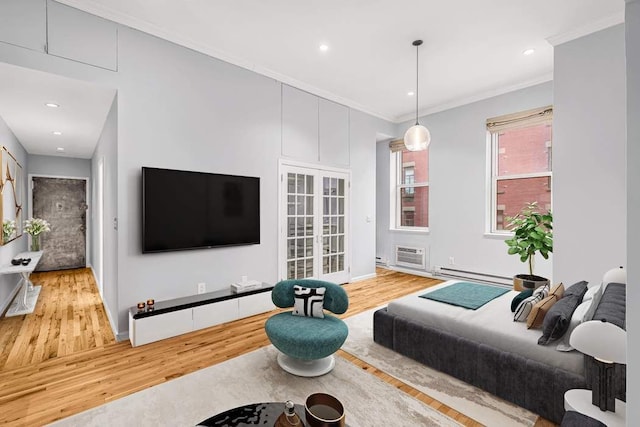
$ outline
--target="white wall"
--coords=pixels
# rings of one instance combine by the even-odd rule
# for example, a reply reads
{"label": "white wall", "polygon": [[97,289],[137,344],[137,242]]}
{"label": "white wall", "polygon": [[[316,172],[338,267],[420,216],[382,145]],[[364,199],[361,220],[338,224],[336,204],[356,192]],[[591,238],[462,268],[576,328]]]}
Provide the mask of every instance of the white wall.
{"label": "white wall", "polygon": [[39,175],[81,178],[91,178],[91,161],[87,159],[72,158],[66,157],[38,155],[34,155],[28,154],[29,165],[28,174]]}
{"label": "white wall", "polygon": [[[640,357],[640,313],[633,308],[640,307],[640,266],[638,262],[640,258],[640,223],[638,219],[640,215],[640,1],[634,0],[627,0],[625,17],[626,35],[627,121],[627,228],[627,269],[629,286],[627,288],[627,341],[628,345],[627,358],[629,362],[627,369],[627,396],[640,396],[640,368],[638,364]],[[631,404],[627,406],[627,418],[629,426],[640,424],[640,406]]]}
{"label": "white wall", "polygon": [[554,172],[553,182],[554,226],[554,278],[571,283],[581,280],[599,284],[604,272],[614,267],[626,264],[626,217],[625,133],[626,111],[624,25],[620,25],[556,46],[554,52],[554,148],[553,152]]}
{"label": "white wall", "polygon": [[[526,265],[520,262],[518,257],[507,254],[507,246],[504,242],[505,238],[485,235],[487,208],[486,168],[487,150],[486,118],[552,104],[552,84],[549,82],[434,114],[422,117],[419,122],[429,128],[432,138],[429,149],[430,163],[430,234],[389,230],[389,204],[390,168],[388,142],[379,142],[377,150],[377,255],[394,261],[394,249],[397,244],[420,247],[427,247],[430,251],[430,269],[439,266],[449,267],[449,257],[453,256],[456,264],[451,268],[507,276],[528,272]],[[536,261],[535,274],[551,278],[551,262],[539,257]],[[396,134],[401,135],[414,122],[408,122],[397,126]]]}
{"label": "white wall", "polygon": [[[27,196],[27,184],[26,173],[28,165],[26,152],[11,130],[7,126],[5,121],[0,116],[0,145],[4,145],[10,153],[14,155],[22,167],[23,175],[22,179],[23,211],[22,220],[27,219],[26,214],[28,205]],[[12,296],[17,292],[17,285],[19,281],[19,275],[14,274],[8,275],[0,275],[0,315],[10,305]],[[0,264],[4,265],[8,265],[13,257],[17,254],[27,250],[27,234],[24,232],[22,236],[0,247]]]}
{"label": "white wall", "polygon": [[98,258],[98,243],[99,225],[98,221],[93,221],[92,236],[92,265],[96,276],[96,280],[100,280],[100,272],[102,272],[103,301],[115,332],[118,333],[118,318],[115,314],[118,306],[117,269],[117,231],[114,226],[114,220],[117,216],[117,133],[118,97],[116,94],[106,120],[91,161],[92,177],[92,205],[95,216],[98,204],[96,199],[99,168],[99,163],[103,161],[103,213],[102,217],[103,231],[103,263]]}
{"label": "white wall", "polygon": [[[116,171],[117,217],[118,221],[117,256],[114,269],[117,279],[116,307],[108,307],[116,321],[120,339],[126,335],[128,308],[141,300],[152,298],[159,300],[194,294],[197,282],[206,282],[208,290],[223,289],[243,275],[269,282],[277,281],[277,160],[283,157],[306,159],[309,153],[305,151],[297,155],[283,152],[282,83],[123,26],[118,26],[118,71],[114,72],[0,42],[0,60],[23,66],[92,82],[117,89],[117,164],[112,170]],[[261,177],[261,245],[142,255],[140,240],[140,168],[149,166],[255,176]],[[327,121],[319,120],[320,138],[314,150],[333,165],[348,165],[352,170],[352,277],[365,276],[375,273],[374,245],[375,209],[375,137],[377,132],[392,133],[393,125],[338,105],[329,106],[320,100],[315,103],[321,106],[320,114],[328,108]],[[349,150],[343,150],[339,158],[323,145],[331,135],[348,136]],[[79,13],[68,16],[69,21],[86,19],[86,14]],[[331,123],[348,128],[331,129]],[[79,33],[75,39],[84,39]]]}

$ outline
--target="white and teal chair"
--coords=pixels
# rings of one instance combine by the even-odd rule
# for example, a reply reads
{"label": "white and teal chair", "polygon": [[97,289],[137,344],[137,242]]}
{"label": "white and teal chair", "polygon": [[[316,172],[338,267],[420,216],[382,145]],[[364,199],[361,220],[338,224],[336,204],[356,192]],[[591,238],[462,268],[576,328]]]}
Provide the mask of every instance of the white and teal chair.
{"label": "white and teal chair", "polygon": [[305,377],[311,377],[323,375],[331,371],[335,365],[334,353],[342,346],[348,335],[348,327],[342,320],[328,313],[341,314],[346,312],[349,304],[347,294],[341,286],[330,282],[310,279],[282,281],[276,284],[272,292],[272,300],[275,305],[281,308],[294,307],[294,285],[310,288],[325,287],[325,291],[323,304],[324,318],[292,315],[292,311],[281,312],[269,318],[265,325],[266,334],[272,343],[280,352],[277,359],[279,365],[286,371],[292,374]]}

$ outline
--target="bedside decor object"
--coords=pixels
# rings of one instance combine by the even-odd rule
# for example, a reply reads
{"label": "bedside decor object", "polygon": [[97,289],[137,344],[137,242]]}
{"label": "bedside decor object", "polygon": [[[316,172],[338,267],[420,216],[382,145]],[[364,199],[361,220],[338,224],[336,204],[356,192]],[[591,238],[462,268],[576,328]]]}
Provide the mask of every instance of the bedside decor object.
{"label": "bedside decor object", "polygon": [[615,411],[614,363],[626,364],[626,331],[611,323],[604,321],[593,320],[582,323],[575,328],[570,337],[570,345],[586,355],[593,356],[596,362],[595,379],[592,391],[592,404],[598,407],[603,411]]}
{"label": "bedside decor object", "polygon": [[515,233],[511,239],[504,240],[509,247],[508,254],[513,255],[519,255],[521,263],[528,262],[529,274],[519,274],[514,277],[514,290],[521,291],[525,289],[534,289],[549,283],[548,279],[533,274],[535,254],[539,252],[544,259],[548,259],[549,253],[553,252],[552,225],[553,218],[550,211],[544,214],[538,212],[537,202],[533,202],[527,204],[517,216],[505,218],[509,221],[507,228]]}
{"label": "bedside decor object", "polygon": [[22,264],[23,258],[15,258],[11,260],[11,264],[15,266],[20,265]]}
{"label": "bedside decor object", "polygon": [[50,224],[45,220],[41,218],[30,218],[25,221],[24,226],[24,231],[31,236],[31,246],[30,250],[33,252],[40,251],[40,235],[45,232],[50,232]]}
{"label": "bedside decor object", "polygon": [[16,224],[15,220],[9,219],[4,219],[2,222],[2,240],[3,242],[7,242],[12,239],[14,234],[16,231]]}
{"label": "bedside decor object", "polygon": [[416,121],[415,125],[409,128],[404,135],[404,143],[408,151],[419,151],[426,150],[430,142],[431,138],[429,130],[424,126],[420,125],[418,121],[418,107],[419,109],[418,98],[419,93],[418,86],[419,75],[418,71],[419,63],[419,46],[424,42],[421,40],[416,40],[411,44],[416,47],[416,88],[415,92],[416,102]]}

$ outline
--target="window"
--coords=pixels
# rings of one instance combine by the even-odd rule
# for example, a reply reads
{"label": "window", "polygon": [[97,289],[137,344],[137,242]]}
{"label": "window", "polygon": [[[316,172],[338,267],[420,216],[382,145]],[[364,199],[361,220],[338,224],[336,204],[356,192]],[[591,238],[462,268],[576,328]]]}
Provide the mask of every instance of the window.
{"label": "window", "polygon": [[420,151],[410,151],[405,149],[403,141],[399,140],[390,143],[393,176],[392,180],[393,202],[392,210],[395,214],[395,219],[392,223],[392,228],[401,229],[428,230],[429,188],[428,167],[429,160],[428,150]]}
{"label": "window", "polygon": [[537,109],[486,120],[490,138],[491,162],[491,232],[501,233],[506,231],[508,223],[506,218],[515,216],[527,203],[536,202],[542,211],[551,210],[552,144],[552,106]]}

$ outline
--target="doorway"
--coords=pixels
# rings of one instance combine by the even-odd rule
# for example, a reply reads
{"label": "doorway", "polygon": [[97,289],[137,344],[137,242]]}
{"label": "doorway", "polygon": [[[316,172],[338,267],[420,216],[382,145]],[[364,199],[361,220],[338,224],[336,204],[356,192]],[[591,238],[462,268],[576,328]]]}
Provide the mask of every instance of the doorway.
{"label": "doorway", "polygon": [[349,175],[348,171],[322,169],[282,164],[281,169],[280,192],[280,255],[279,270],[281,279],[315,278],[336,283],[345,283],[350,281],[348,212],[349,192]]}
{"label": "doorway", "polygon": [[31,176],[32,200],[32,218],[42,218],[49,222],[51,231],[41,235],[41,249],[44,253],[35,271],[44,271],[61,270],[86,267],[87,237],[86,233],[87,189],[87,180],[82,178],[63,178]]}

